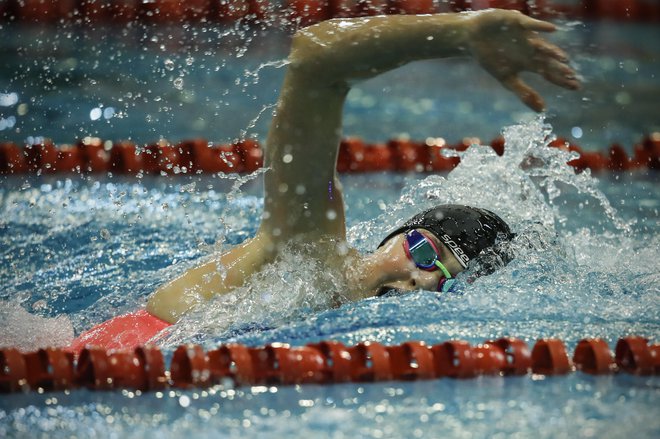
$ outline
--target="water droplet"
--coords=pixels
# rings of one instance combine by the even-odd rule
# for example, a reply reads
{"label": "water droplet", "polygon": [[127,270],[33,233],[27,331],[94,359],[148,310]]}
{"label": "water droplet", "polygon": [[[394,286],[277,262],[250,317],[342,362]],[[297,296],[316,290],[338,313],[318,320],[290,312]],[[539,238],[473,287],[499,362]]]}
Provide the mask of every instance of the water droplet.
{"label": "water droplet", "polygon": [[581,127],[576,126],[571,129],[571,134],[574,138],[578,139],[582,137],[583,133],[583,131]]}
{"label": "water droplet", "polygon": [[179,404],[184,408],[189,406],[191,401],[190,402],[190,398],[186,395],[183,395],[179,397]]}
{"label": "water droplet", "polygon": [[91,120],[94,121],[100,119],[102,115],[102,111],[101,108],[97,108],[99,107],[95,108],[94,108],[91,110],[89,115]]}

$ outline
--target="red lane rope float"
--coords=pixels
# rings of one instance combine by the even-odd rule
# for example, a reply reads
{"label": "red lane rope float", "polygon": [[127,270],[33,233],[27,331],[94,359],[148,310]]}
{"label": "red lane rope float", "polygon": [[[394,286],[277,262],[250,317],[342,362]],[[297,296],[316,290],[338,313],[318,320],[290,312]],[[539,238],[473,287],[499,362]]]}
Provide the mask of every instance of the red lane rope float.
{"label": "red lane rope float", "polygon": [[658,372],[659,360],[657,356],[658,352],[657,346],[652,349],[648,349],[648,340],[641,337],[627,337],[618,341],[615,349],[616,363],[619,368],[627,372],[643,375],[653,374]]}
{"label": "red lane rope float", "polygon": [[27,383],[32,388],[42,388],[45,390],[64,390],[71,387],[74,383],[73,365],[74,361],[73,355],[58,349],[47,348],[34,352],[25,354],[24,357],[26,368]]}
{"label": "red lane rope float", "polygon": [[544,18],[556,16],[591,20],[602,19],[626,21],[658,21],[660,17],[660,5],[652,0],[583,0],[569,4],[564,1],[537,0],[532,2],[525,0],[455,0],[438,4],[433,0],[233,0],[229,1],[199,0],[154,0],[146,2],[141,0],[63,0],[55,1],[33,0],[9,0],[0,2],[0,20],[11,21],[54,23],[62,20],[77,21],[128,23],[137,20],[150,23],[166,23],[251,20],[273,20],[278,23],[284,20],[304,26],[332,18],[390,14],[426,14],[440,12],[457,12],[474,9],[496,8],[517,10],[526,14]]}
{"label": "red lane rope float", "polygon": [[371,382],[395,380],[424,380],[442,378],[470,378],[486,375],[525,375],[529,373],[558,376],[574,371],[597,375],[621,372],[637,375],[660,375],[660,344],[649,345],[648,339],[636,335],[618,339],[614,357],[604,339],[586,338],[578,341],[571,361],[561,339],[539,339],[531,351],[525,342],[515,338],[502,338],[473,346],[464,341],[452,340],[432,346],[416,341],[405,342],[400,345],[386,346],[376,342],[363,342],[351,347],[335,341],[324,341],[297,347],[276,343],[256,348],[235,344],[223,345],[206,353],[199,345],[181,345],[173,352],[169,372],[165,368],[163,355],[157,347],[142,346],[129,350],[108,350],[91,346],[84,348],[76,362],[73,354],[66,350],[49,348],[23,354],[14,348],[0,349],[0,392],[57,391],[80,387],[96,390],[107,390],[129,388],[144,391],[174,388],[203,388],[218,384],[248,385],[284,385],[314,383]]}
{"label": "red lane rope float", "polygon": [[63,145],[57,148],[49,139],[37,144],[20,147],[12,143],[0,143],[0,174],[49,173],[98,173],[109,172],[121,174],[153,174],[157,175],[195,173],[218,173],[253,172],[263,166],[263,151],[255,140],[245,140],[232,145],[216,145],[201,139],[187,140],[173,146],[165,141],[140,147],[130,142],[103,142],[99,139],[86,139],[73,145]]}
{"label": "red lane rope float", "polygon": [[536,343],[532,351],[532,372],[544,375],[562,375],[571,371],[572,366],[567,354],[566,349],[562,341],[557,339],[543,339]]}
{"label": "red lane rope float", "polygon": [[608,374],[615,370],[615,363],[611,352],[605,341],[601,339],[583,339],[577,344],[573,358],[573,362],[578,370],[590,374],[598,375],[599,374]]}
{"label": "red lane rope float", "polygon": [[[257,141],[248,139],[232,144],[214,144],[203,139],[186,140],[174,145],[163,141],[140,147],[130,142],[104,142],[100,139],[88,138],[73,145],[64,145],[57,147],[49,140],[21,147],[13,143],[0,143],[0,174],[102,173],[167,175],[184,174],[254,172],[263,166],[263,151]],[[504,154],[505,140],[499,137],[484,145],[477,138],[466,138],[454,145],[450,145],[440,138],[430,138],[423,142],[400,139],[393,139],[386,143],[369,144],[358,138],[352,137],[341,141],[337,162],[337,171],[352,173],[392,171],[405,172],[448,172],[460,163],[460,157],[444,156],[444,151],[463,151],[472,145],[489,146],[499,155]],[[567,163],[579,171],[589,169],[594,172],[615,171],[629,171],[639,169],[660,170],[660,133],[653,133],[634,146],[633,156],[628,156],[624,148],[616,143],[604,152],[584,151],[578,146],[560,138],[551,142],[549,146],[574,152],[580,155]]]}
{"label": "red lane rope float", "polygon": [[[202,139],[186,140],[174,145],[164,141],[139,147],[130,142],[104,142],[99,139],[89,138],[72,145],[64,145],[57,147],[49,140],[36,144],[21,147],[13,143],[0,143],[0,174],[21,174],[88,173],[147,174],[156,175],[253,172],[263,166],[263,151],[257,141],[248,139],[229,145],[217,145]],[[460,161],[459,157],[445,156],[443,150],[463,151],[473,144],[482,145],[478,138],[466,138],[454,145],[448,145],[442,138],[430,138],[425,142],[397,139],[384,143],[368,144],[358,138],[353,137],[342,140],[337,159],[337,171],[350,173],[391,171],[404,172],[446,172],[455,168]],[[549,146],[574,152],[580,155],[567,163],[579,171],[590,169],[594,172],[613,171],[629,171],[639,169],[660,170],[660,133],[653,133],[634,146],[634,154],[629,157],[622,146],[614,144],[606,152],[586,151],[564,139],[555,139]],[[490,146],[499,156],[504,153],[504,139],[498,138],[483,146]]]}

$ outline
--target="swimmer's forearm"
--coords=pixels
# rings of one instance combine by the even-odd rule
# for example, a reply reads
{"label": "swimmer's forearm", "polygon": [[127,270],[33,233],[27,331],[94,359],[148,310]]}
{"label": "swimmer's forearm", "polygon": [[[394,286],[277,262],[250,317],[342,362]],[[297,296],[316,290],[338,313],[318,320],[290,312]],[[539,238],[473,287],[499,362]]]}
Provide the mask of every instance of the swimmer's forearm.
{"label": "swimmer's forearm", "polygon": [[227,293],[236,288],[244,285],[247,278],[257,271],[265,264],[271,261],[273,257],[273,245],[269,238],[263,234],[259,233],[254,237],[226,252],[214,259],[189,270],[177,278],[162,286],[149,298],[146,311],[172,324],[196,306],[207,301],[216,295]]}
{"label": "swimmer's forearm", "polygon": [[221,294],[229,291],[220,273],[222,267],[219,261],[210,261],[187,271],[177,278],[158,288],[150,297],[147,303],[147,311],[151,314],[170,323],[175,323],[185,314],[198,305],[208,300],[215,294]]}
{"label": "swimmer's forearm", "polygon": [[367,17],[354,19],[337,19],[326,21],[299,31],[295,38],[291,58],[292,66],[311,70],[317,79],[321,76],[336,81],[368,78],[415,60],[450,57],[469,54],[468,41],[472,18],[472,13],[458,14],[412,15]]}

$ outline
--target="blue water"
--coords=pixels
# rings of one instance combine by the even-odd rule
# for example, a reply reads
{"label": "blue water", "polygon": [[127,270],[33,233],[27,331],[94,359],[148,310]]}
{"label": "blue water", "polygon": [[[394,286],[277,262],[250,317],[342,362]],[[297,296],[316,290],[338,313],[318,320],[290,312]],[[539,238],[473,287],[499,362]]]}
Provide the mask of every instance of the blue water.
{"label": "blue water", "polygon": [[[70,143],[89,135],[111,140],[130,139],[140,143],[157,141],[160,137],[174,141],[196,136],[223,143],[248,134],[264,140],[284,72],[279,63],[288,55],[289,34],[270,27],[265,30],[245,27],[212,25],[165,27],[134,24],[122,28],[66,25],[34,27],[0,24],[0,139],[21,143],[30,138],[48,137],[59,143]],[[585,83],[581,91],[571,93],[530,76],[526,76],[547,100],[550,119],[558,136],[569,138],[587,149],[603,150],[616,141],[629,148],[646,134],[660,130],[656,109],[660,96],[660,27],[653,25],[562,22],[561,31],[549,37],[568,52]],[[501,128],[528,118],[530,113],[513,97],[469,59],[418,62],[358,85],[349,93],[344,121],[344,134],[363,136],[369,141],[383,141],[405,134],[414,139],[442,136],[452,143],[466,136],[476,136],[488,141],[499,134]]]}
{"label": "blue water", "polygon": [[[489,139],[514,122],[527,121],[506,131],[507,153],[501,158],[484,149],[470,148],[458,169],[447,175],[344,175],[350,242],[368,253],[392,227],[425,207],[450,201],[488,207],[506,218],[518,235],[514,245],[518,257],[507,267],[472,284],[459,277],[459,293],[440,297],[430,292],[370,299],[328,310],[330,293],[308,288],[311,278],[333,275],[301,254],[291,253],[253,278],[250,286],[213,301],[183,319],[160,342],[167,355],[181,342],[198,342],[207,348],[228,341],[257,345],[277,341],[299,345],[328,338],[352,344],[369,339],[388,344],[417,339],[432,344],[456,337],[474,342],[511,334],[531,343],[542,336],[565,339],[570,353],[582,336],[604,337],[613,348],[617,339],[630,333],[660,339],[660,258],[660,182],[656,173],[576,174],[565,165],[568,155],[541,146],[547,135],[563,135],[594,149],[618,140],[628,145],[659,126],[654,110],[659,97],[657,27],[566,24],[567,34],[556,36],[574,56],[588,86],[575,95],[547,86],[552,132],[467,62],[424,63],[410,66],[359,86],[350,94],[346,109],[346,132],[377,142],[405,132],[415,139],[441,135],[452,141],[468,134]],[[313,386],[232,388],[141,394],[129,391],[13,394],[0,397],[0,437],[182,437],[434,437],[659,437],[660,379],[627,376],[593,377],[577,373],[557,378],[532,377]],[[239,243],[256,232],[262,207],[261,178],[215,175],[168,178],[101,176],[0,176],[0,343],[31,349],[47,345],[66,345],[75,334],[106,319],[141,306],[157,286],[226,247]],[[244,34],[228,28],[128,28],[106,33],[68,26],[58,30],[4,27],[0,30],[3,58],[0,80],[0,118],[15,117],[14,126],[0,130],[0,138],[21,141],[30,136],[47,136],[64,143],[86,135],[150,141],[161,136],[175,140],[200,135],[220,142],[251,134],[263,139],[283,70],[275,65],[286,55],[286,34]]]}
{"label": "blue water", "polygon": [[464,381],[442,380],[425,382],[267,388],[262,387],[204,392],[174,392],[161,395],[124,393],[91,393],[84,390],[71,393],[37,396],[12,395],[10,413],[0,411],[0,433],[13,437],[69,437],[72,433],[82,437],[163,437],[189,435],[195,437],[364,437],[368,438],[433,437],[479,438],[484,437],[606,437],[619,438],[631,434],[635,437],[657,437],[659,429],[657,418],[657,381],[632,377],[599,378],[577,375],[572,377],[535,380],[527,378],[485,378]]}
{"label": "blue water", "polygon": [[[256,345],[277,341],[299,345],[328,338],[352,344],[369,339],[390,344],[419,339],[431,344],[455,338],[476,342],[505,335],[517,336],[532,344],[540,337],[560,337],[570,350],[582,336],[604,337],[612,347],[619,337],[635,333],[657,341],[660,331],[658,251],[660,238],[660,183],[655,173],[611,174],[599,179],[573,173],[563,153],[534,145],[549,130],[540,121],[508,129],[509,152],[501,159],[487,150],[471,148],[460,166],[449,175],[344,175],[350,240],[363,252],[375,247],[383,233],[413,210],[436,202],[461,202],[489,206],[504,215],[519,234],[517,258],[503,270],[468,285],[461,276],[461,292],[443,297],[427,292],[347,303],[336,309],[325,309],[325,292],[308,290],[310,276],[321,275],[314,263],[295,253],[254,277],[251,286],[212,302],[183,319],[160,344],[168,354],[181,342],[194,341],[208,348],[227,341]],[[175,391],[142,395],[131,392],[92,393],[84,390],[51,394],[7,395],[0,401],[0,433],[18,437],[85,435],[138,437],[147,434],[174,438],[185,432],[200,437],[230,436],[415,437],[429,436],[476,437],[522,436],[559,437],[617,437],[634,432],[636,437],[657,437],[660,427],[657,415],[660,379],[627,376],[593,377],[577,373],[567,377],[481,378],[475,380],[294,387],[215,388],[207,391]],[[220,249],[238,243],[255,232],[262,206],[259,176],[248,181],[220,175],[160,179],[5,177],[0,195],[2,258],[0,277],[4,317],[17,327],[5,333],[25,347],[65,342],[73,329],[77,332],[107,318],[138,307],[159,284]],[[512,163],[531,154],[547,164],[525,169],[515,168]],[[498,184],[510,187],[501,193]]]}

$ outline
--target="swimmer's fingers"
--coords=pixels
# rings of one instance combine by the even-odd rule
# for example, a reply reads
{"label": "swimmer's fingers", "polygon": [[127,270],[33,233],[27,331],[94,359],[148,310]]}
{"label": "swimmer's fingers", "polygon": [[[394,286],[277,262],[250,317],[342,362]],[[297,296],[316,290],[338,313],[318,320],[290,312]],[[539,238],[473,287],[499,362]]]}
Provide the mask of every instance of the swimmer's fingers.
{"label": "swimmer's fingers", "polygon": [[557,29],[555,25],[551,23],[544,21],[535,19],[521,14],[519,18],[519,22],[522,27],[527,30],[539,32],[553,32]]}
{"label": "swimmer's fingers", "polygon": [[562,87],[573,90],[579,89],[580,85],[574,70],[567,65],[556,60],[548,60],[540,64],[538,71],[544,78],[550,82]]}
{"label": "swimmer's fingers", "polygon": [[533,69],[538,73],[544,76],[545,79],[559,86],[573,90],[578,89],[580,85],[575,71],[568,65],[569,57],[563,50],[556,46],[541,39],[531,39],[528,41],[537,54],[534,57],[536,65]]}
{"label": "swimmer's fingers", "polygon": [[518,76],[513,76],[502,81],[503,85],[517,95],[521,101],[534,110],[538,112],[544,111],[545,107],[543,99],[534,89],[529,86]]}
{"label": "swimmer's fingers", "polygon": [[553,44],[541,39],[534,38],[529,40],[530,45],[532,46],[539,56],[543,56],[551,58],[563,63],[569,63],[569,57],[566,52],[561,49]]}

